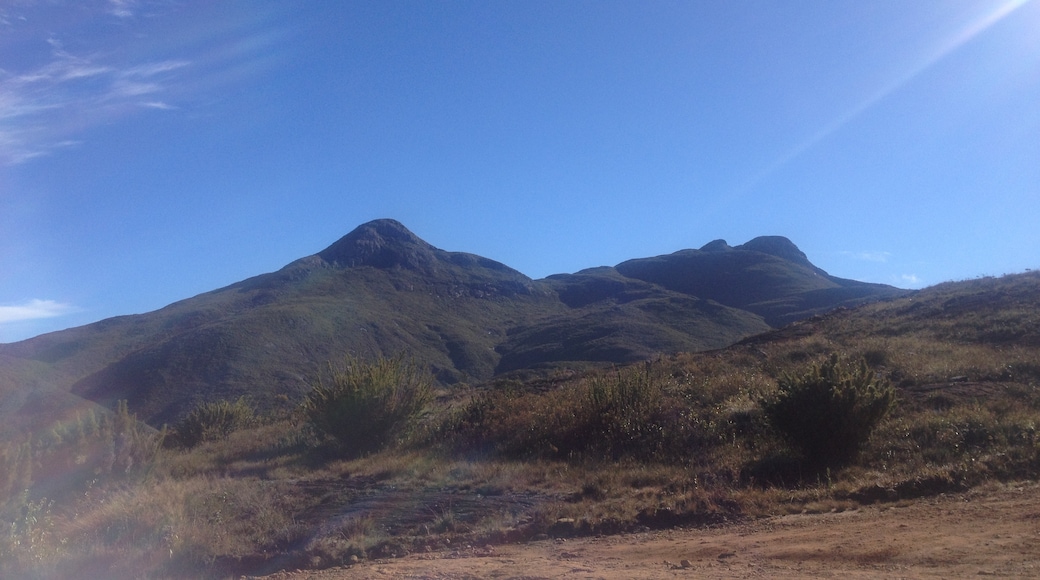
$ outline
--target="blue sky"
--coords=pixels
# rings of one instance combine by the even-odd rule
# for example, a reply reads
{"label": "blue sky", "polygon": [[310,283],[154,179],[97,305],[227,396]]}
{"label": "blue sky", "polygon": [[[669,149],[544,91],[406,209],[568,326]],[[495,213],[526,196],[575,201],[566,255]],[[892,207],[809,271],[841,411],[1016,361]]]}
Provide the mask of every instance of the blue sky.
{"label": "blue sky", "polygon": [[142,0],[0,0],[0,343],[115,316],[143,312],[265,272],[319,251],[366,220],[392,216],[438,248],[486,255],[535,278],[695,247],[722,237],[735,246],[759,235],[787,235],[818,265],[834,275],[907,287],[1040,268],[1040,2],[1007,0],[583,2],[553,1],[414,2]]}

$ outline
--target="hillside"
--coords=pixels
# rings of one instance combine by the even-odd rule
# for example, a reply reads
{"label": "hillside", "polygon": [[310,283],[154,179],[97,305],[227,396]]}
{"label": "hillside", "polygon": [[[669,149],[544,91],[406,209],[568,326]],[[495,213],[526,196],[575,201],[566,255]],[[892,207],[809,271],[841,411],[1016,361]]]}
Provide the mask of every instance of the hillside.
{"label": "hillside", "polygon": [[643,360],[662,354],[720,348],[790,320],[837,307],[902,294],[899,289],[834,278],[817,268],[788,240],[776,237],[760,238],[732,248],[720,240],[704,248],[534,280],[498,262],[475,255],[436,249],[392,219],[366,223],[320,252],[265,274],[143,314],[118,317],[0,347],[0,414],[24,416],[29,402],[56,412],[72,410],[81,396],[111,409],[120,398],[154,426],[174,420],[201,401],[251,396],[255,401],[297,401],[328,362],[349,353],[364,357],[404,354],[429,367],[442,385],[481,382],[503,373]]}
{"label": "hillside", "polygon": [[[1040,475],[1040,272],[946,284],[852,308],[838,309],[747,338],[724,349],[674,355],[613,369],[549,374],[529,381],[505,380],[445,389],[378,451],[359,456],[316,435],[302,413],[261,415],[191,445],[178,437],[180,426],[163,439],[122,407],[111,415],[87,412],[0,440],[0,574],[6,577],[211,578],[278,573],[285,578],[290,570],[332,568],[325,577],[346,577],[423,565],[431,558],[461,562],[450,574],[472,574],[464,559],[514,549],[527,553],[541,545],[575,554],[586,541],[538,542],[550,538],[596,537],[601,546],[625,542],[620,533],[659,530],[670,538],[695,537],[699,547],[709,532],[730,538],[710,551],[679,555],[671,538],[656,561],[663,576],[683,568],[711,574],[766,561],[761,537],[744,536],[745,525],[762,526],[784,546],[793,520],[817,532],[827,520],[860,526],[862,532],[892,519],[906,539],[956,532],[958,517],[938,527],[917,527],[918,520],[937,522],[956,505],[973,507],[971,521],[984,526],[987,496],[1026,498],[1021,489],[1033,490],[1028,501],[1015,500],[1000,513],[1035,507],[1035,481]],[[868,364],[867,376],[895,387],[894,405],[855,455],[824,470],[776,432],[766,419],[762,404],[777,393],[779,379],[800,374],[833,355]],[[969,562],[938,545],[927,554],[898,546],[864,547],[862,534],[851,538],[827,533],[828,552],[808,565],[799,552],[793,575],[834,566],[874,575],[915,569],[952,577],[976,565],[1018,572],[1028,569],[996,555],[1028,553],[988,550],[986,558]],[[562,293],[570,303],[598,302],[604,286],[638,304],[647,288],[606,268],[565,279],[580,285]],[[1007,530],[992,527],[972,537],[1003,538]],[[783,550],[767,558],[787,562]],[[606,554],[590,570],[612,561]],[[813,547],[821,538],[798,540]],[[844,564],[852,553],[857,566]]]}

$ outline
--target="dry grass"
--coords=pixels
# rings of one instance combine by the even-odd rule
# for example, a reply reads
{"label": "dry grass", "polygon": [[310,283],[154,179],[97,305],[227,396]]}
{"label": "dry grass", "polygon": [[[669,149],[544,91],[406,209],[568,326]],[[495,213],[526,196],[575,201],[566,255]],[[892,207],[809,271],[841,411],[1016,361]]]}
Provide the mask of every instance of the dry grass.
{"label": "dry grass", "polygon": [[[906,298],[818,317],[720,352],[678,355],[605,373],[564,375],[527,384],[455,392],[423,419],[411,438],[385,450],[352,459],[327,454],[299,420],[282,416],[189,449],[165,449],[137,457],[131,469],[94,471],[106,454],[73,453],[77,449],[105,449],[115,438],[97,446],[60,433],[46,445],[15,441],[0,448],[2,521],[0,576],[67,577],[74,571],[92,577],[217,577],[301,567],[325,567],[363,559],[469,543],[710,523],[775,513],[828,513],[878,501],[897,502],[931,494],[961,491],[989,482],[1037,478],[1040,473],[1040,341],[1036,335],[1040,308],[1040,276],[1031,276],[944,286]],[[776,389],[776,378],[825,359],[832,353],[864,360],[899,388],[897,406],[876,430],[853,465],[832,472],[809,469],[791,454],[763,420],[760,401]],[[67,478],[67,489],[44,485],[56,471],[33,458],[54,457],[66,468],[83,455],[88,476]],[[856,556],[867,562],[885,562],[899,553],[873,552]]]}
{"label": "dry grass", "polygon": [[279,549],[301,533],[292,518],[293,508],[286,484],[245,479],[213,479],[198,477],[185,480],[162,479],[120,490],[91,490],[77,506],[81,511],[57,520],[53,532],[54,536],[61,539],[63,553],[60,564],[55,567],[58,577],[73,577],[72,572],[87,569],[112,577],[183,575],[197,574],[199,570],[217,568],[225,562]]}

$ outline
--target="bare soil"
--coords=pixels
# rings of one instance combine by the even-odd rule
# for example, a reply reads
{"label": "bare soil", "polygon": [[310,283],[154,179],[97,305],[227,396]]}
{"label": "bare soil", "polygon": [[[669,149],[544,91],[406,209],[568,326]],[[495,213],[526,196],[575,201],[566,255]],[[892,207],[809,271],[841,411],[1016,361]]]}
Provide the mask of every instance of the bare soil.
{"label": "bare soil", "polygon": [[493,546],[461,546],[453,550],[416,554],[394,559],[363,561],[352,566],[322,570],[284,572],[265,577],[271,580],[412,579],[468,580],[473,579],[531,580],[544,578],[619,579],[684,578],[962,578],[969,577],[1040,578],[1040,485],[1032,482],[1009,485],[992,485],[964,493],[868,506],[837,513],[786,515],[704,529],[678,529],[631,534]]}

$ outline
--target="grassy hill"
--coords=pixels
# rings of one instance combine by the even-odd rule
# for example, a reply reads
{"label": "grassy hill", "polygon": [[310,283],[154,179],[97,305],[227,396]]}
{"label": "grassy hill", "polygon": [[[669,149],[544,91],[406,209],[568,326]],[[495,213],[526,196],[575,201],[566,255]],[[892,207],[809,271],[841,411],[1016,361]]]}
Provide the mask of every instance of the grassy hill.
{"label": "grassy hill", "polygon": [[[5,441],[0,450],[0,575],[16,577],[217,577],[349,564],[354,561],[458,546],[653,528],[715,524],[768,514],[839,512],[865,503],[902,502],[939,493],[954,493],[990,482],[1036,479],[1040,473],[1040,272],[946,284],[854,308],[839,309],[747,338],[725,349],[674,354],[627,366],[578,373],[559,370],[523,381],[513,378],[440,389],[422,415],[400,430],[385,449],[358,457],[318,437],[298,413],[255,414],[193,447],[173,445],[175,432],[163,436],[139,422],[124,405],[110,415],[87,413]],[[844,361],[866,360],[872,375],[896,386],[896,404],[852,462],[822,470],[788,444],[764,418],[761,402],[775,395],[778,382],[836,354]],[[600,302],[596,293],[629,297],[634,308],[657,289],[601,269],[565,280],[577,289],[555,291],[575,304]]]}

